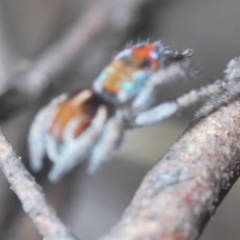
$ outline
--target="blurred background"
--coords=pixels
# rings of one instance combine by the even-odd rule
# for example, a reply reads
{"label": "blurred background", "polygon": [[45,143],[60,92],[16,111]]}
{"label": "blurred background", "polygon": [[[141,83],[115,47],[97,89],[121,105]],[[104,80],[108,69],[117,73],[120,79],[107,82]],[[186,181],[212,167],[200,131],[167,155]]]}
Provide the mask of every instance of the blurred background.
{"label": "blurred background", "polygon": [[[126,43],[144,41],[148,39],[151,41],[162,40],[164,45],[181,50],[185,48],[193,48],[195,52],[192,65],[201,68],[201,77],[174,84],[163,97],[168,99],[168,95],[178,95],[192,88],[203,85],[224,76],[223,72],[230,59],[240,55],[240,0],[206,0],[198,1],[184,0],[180,1],[152,0],[148,1],[140,0],[9,0],[1,0],[0,8],[0,93],[4,93],[21,80],[18,76],[24,71],[28,71],[34,64],[38,63],[58,44],[71,33],[71,30],[79,26],[83,29],[79,37],[83,41],[79,51],[71,61],[65,55],[61,56],[68,66],[57,73],[45,91],[34,106],[27,107],[6,118],[1,124],[4,133],[18,154],[27,162],[27,148],[26,139],[28,129],[34,115],[48,100],[61,93],[83,87],[90,87],[92,82],[101,70]],[[193,117],[200,105],[196,105],[176,116],[155,126],[128,132],[122,147],[114,156],[112,161],[102,167],[95,176],[88,176],[85,171],[86,164],[81,165],[71,175],[62,179],[60,183],[54,185],[46,181],[46,170],[36,176],[37,180],[43,187],[48,199],[61,216],[63,220],[81,240],[92,240],[108,232],[111,227],[119,220],[124,210],[129,204],[142,179],[147,172],[179,137]],[[36,240],[41,239],[32,223],[22,210],[19,202],[11,191],[2,173],[0,174],[0,239],[9,240]],[[236,240],[240,238],[240,184],[238,181],[223,202],[201,236],[200,240]],[[91,20],[97,20],[100,26],[91,25]],[[88,33],[93,27],[93,33]]]}

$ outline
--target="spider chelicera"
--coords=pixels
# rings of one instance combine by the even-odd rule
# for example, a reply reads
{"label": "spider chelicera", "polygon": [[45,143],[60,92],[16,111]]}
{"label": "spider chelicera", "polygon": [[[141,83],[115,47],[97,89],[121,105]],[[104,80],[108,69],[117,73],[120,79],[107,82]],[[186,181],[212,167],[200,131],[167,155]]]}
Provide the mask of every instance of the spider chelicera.
{"label": "spider chelicera", "polygon": [[204,87],[197,91],[192,91],[172,101],[158,103],[152,108],[155,97],[155,88],[160,86],[165,83],[187,75],[186,67],[187,59],[193,55],[192,49],[187,49],[180,53],[175,50],[169,50],[164,48],[160,42],[153,43],[143,43],[134,45],[126,48],[117,55],[113,60],[100,74],[95,80],[91,89],[84,89],[71,94],[64,94],[56,98],[38,113],[30,129],[28,140],[29,140],[30,158],[32,169],[38,172],[42,168],[45,155],[52,161],[53,165],[49,175],[50,181],[57,181],[61,176],[69,171],[85,159],[89,158],[88,173],[94,173],[100,164],[106,161],[110,158],[113,151],[119,147],[124,134],[125,130],[132,128],[141,127],[153,124],[162,120],[177,112],[181,108],[186,107],[195,102],[200,98],[212,92],[219,91],[220,87],[215,87],[219,84],[211,84],[208,88]]}

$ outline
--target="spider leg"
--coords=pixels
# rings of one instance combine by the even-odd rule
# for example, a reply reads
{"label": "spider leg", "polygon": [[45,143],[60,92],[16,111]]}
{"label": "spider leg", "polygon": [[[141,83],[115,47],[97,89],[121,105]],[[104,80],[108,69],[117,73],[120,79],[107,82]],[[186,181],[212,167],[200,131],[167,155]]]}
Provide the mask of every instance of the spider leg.
{"label": "spider leg", "polygon": [[43,163],[42,161],[46,153],[45,148],[45,140],[44,142],[45,135],[47,131],[47,126],[45,126],[45,117],[49,115],[47,114],[51,111],[47,108],[45,108],[39,113],[35,119],[34,123],[31,126],[28,137],[29,152],[31,168],[35,171],[40,171],[42,168]]}
{"label": "spider leg", "polygon": [[132,108],[135,113],[141,112],[148,108],[152,103],[154,99],[153,95],[156,87],[163,85],[172,81],[175,81],[180,78],[184,78],[188,75],[187,74],[186,70],[187,66],[186,64],[173,64],[166,68],[167,69],[162,69],[160,70],[152,76],[146,84],[145,86],[140,92],[132,104]]}
{"label": "spider leg", "polygon": [[187,93],[172,101],[162,103],[157,106],[138,114],[135,119],[134,121],[135,127],[139,127],[144,126],[151,125],[161,121],[169,117],[180,110],[189,106],[207,97],[211,97],[211,96],[220,94],[226,90],[226,85],[228,84],[224,81],[221,81],[217,80],[212,84],[202,87],[196,90],[192,90],[188,93]]}
{"label": "spider leg", "polygon": [[85,159],[89,155],[91,150],[94,146],[98,140],[101,135],[108,116],[108,112],[106,106],[101,105],[98,110],[96,116],[92,121],[91,125],[77,138],[67,142],[63,142],[60,154],[58,154],[58,159],[54,160],[54,165],[52,169],[49,174],[49,178],[52,182],[56,182],[63,174],[69,171],[78,164]]}
{"label": "spider leg", "polygon": [[234,100],[239,99],[240,85],[238,79],[239,78],[235,78],[230,81],[226,82],[225,80],[224,92],[219,96],[214,95],[209,99],[211,100],[207,101],[195,115],[197,118],[204,117],[210,114],[222,106],[223,106]]}
{"label": "spider leg", "polygon": [[[49,159],[50,160],[55,163],[58,161],[59,161],[59,155],[61,155],[62,149],[65,143],[70,144],[75,141],[74,136],[74,131],[78,125],[80,120],[79,118],[74,118],[66,127],[63,137],[63,143],[59,143],[59,142],[54,135],[50,134],[46,134],[45,140],[46,142],[46,152]],[[60,131],[58,130],[60,129],[55,129],[56,132]]]}
{"label": "spider leg", "polygon": [[46,156],[47,155],[49,160],[53,162],[56,162],[58,158],[59,152],[59,143],[53,135],[46,133],[45,140],[46,144],[45,148],[46,152]]}
{"label": "spider leg", "polygon": [[104,162],[108,160],[111,156],[111,152],[115,149],[118,148],[121,142],[123,136],[124,130],[124,123],[122,118],[122,114],[118,111],[107,123],[104,131],[98,143],[93,150],[93,151],[88,167],[88,173],[90,174],[94,174],[99,166]]}
{"label": "spider leg", "polygon": [[39,171],[42,169],[43,163],[43,159],[46,154],[46,145],[45,138],[47,134],[47,129],[48,129],[55,114],[55,105],[57,104],[66,98],[66,95],[62,95],[56,99],[53,100],[48,106],[43,108],[37,115],[33,123],[30,128],[28,138],[29,151],[30,161],[31,168],[35,171]]}

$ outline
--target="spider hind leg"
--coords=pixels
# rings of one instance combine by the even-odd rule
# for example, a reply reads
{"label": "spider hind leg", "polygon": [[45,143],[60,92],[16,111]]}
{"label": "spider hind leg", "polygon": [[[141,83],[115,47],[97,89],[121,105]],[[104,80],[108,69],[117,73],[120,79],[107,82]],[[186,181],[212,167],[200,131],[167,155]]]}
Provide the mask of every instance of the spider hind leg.
{"label": "spider hind leg", "polygon": [[106,162],[111,156],[112,151],[119,147],[120,144],[123,137],[124,129],[122,118],[122,114],[118,111],[107,123],[104,131],[99,141],[93,150],[92,155],[91,155],[88,167],[88,173],[90,174],[94,174],[99,166],[104,162]]}
{"label": "spider hind leg", "polygon": [[[30,164],[32,169],[37,172],[41,170],[43,166],[43,160],[47,152],[46,149],[47,144],[46,143],[47,130],[48,130],[50,123],[53,118],[55,113],[54,109],[57,102],[53,101],[50,105],[42,109],[37,115],[29,131],[28,138],[29,152],[30,160]],[[58,100],[62,99],[61,95]]]}

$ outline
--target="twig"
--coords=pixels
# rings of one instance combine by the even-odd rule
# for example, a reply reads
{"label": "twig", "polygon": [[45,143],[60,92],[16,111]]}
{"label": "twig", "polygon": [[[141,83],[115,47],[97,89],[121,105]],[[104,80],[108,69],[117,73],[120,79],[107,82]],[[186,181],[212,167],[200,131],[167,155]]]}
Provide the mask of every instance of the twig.
{"label": "twig", "polygon": [[32,176],[26,169],[22,163],[20,158],[14,153],[12,147],[6,140],[1,131],[0,132],[0,167],[5,175],[11,186],[11,188],[16,194],[20,200],[22,204],[24,210],[30,217],[33,221],[37,227],[39,231],[46,240],[76,240],[76,239],[65,225],[61,221],[57,216],[54,210],[48,204],[42,191],[41,187],[37,184]]}
{"label": "twig", "polygon": [[[240,102],[232,100],[228,105],[220,108],[212,114],[189,127],[181,137],[171,148],[154,168],[145,177],[132,202],[123,215],[119,223],[113,228],[109,234],[101,238],[101,240],[140,240],[160,239],[169,240],[193,240],[198,238],[206,224],[223,198],[234,183],[238,177],[240,168],[239,156],[240,152]],[[226,71],[226,80],[240,79],[240,58],[231,61]]]}
{"label": "twig", "polygon": [[106,5],[102,4],[102,5],[92,7],[84,16],[79,17],[76,21],[65,33],[59,40],[49,47],[39,56],[35,60],[21,76],[20,75],[14,76],[16,84],[13,86],[0,97],[0,107],[1,105],[0,119],[4,120],[12,114],[20,109],[29,105],[33,105],[49,84],[55,80],[71,67],[75,61],[79,58],[80,54],[85,47],[105,30],[112,30],[119,39],[120,34],[119,33],[124,31],[131,26],[134,20],[136,20],[138,11],[143,4],[149,1],[143,0],[138,1],[134,0],[124,1],[113,0],[111,1],[107,1]]}

